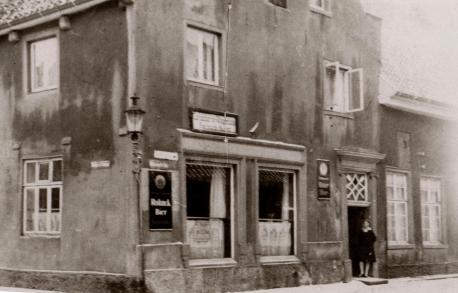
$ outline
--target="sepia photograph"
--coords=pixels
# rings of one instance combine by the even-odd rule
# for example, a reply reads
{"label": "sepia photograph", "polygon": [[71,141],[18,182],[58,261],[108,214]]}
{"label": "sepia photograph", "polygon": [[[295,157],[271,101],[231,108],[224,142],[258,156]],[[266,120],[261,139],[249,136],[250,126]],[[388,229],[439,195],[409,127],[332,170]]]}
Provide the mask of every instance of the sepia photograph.
{"label": "sepia photograph", "polygon": [[0,0],[0,292],[88,293],[458,293],[458,0]]}

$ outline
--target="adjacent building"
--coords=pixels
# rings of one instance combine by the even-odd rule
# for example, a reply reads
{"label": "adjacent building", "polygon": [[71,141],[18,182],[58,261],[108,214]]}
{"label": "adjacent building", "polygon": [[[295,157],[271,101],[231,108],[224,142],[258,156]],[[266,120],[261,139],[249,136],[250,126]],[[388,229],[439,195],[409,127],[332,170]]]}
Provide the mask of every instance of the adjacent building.
{"label": "adjacent building", "polygon": [[[77,0],[33,1],[33,5],[11,0],[0,7],[0,143],[2,147],[0,181],[0,285],[31,287],[86,292],[223,292],[350,280],[358,272],[355,263],[355,236],[363,218],[370,219],[378,237],[373,275],[382,277],[456,271],[457,265],[453,174],[447,130],[452,124],[447,106],[400,93],[383,105],[379,103],[379,83],[381,56],[381,19],[365,12],[359,0],[224,0]],[[145,111],[142,136],[132,135],[123,112],[139,106]],[[432,106],[439,112],[430,114]]]}

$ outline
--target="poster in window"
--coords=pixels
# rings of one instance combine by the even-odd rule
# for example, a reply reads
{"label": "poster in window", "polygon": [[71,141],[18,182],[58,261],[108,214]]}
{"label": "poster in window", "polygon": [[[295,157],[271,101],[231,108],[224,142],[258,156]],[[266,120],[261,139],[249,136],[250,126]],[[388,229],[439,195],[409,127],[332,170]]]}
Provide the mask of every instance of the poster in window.
{"label": "poster in window", "polygon": [[149,174],[149,230],[168,230],[172,229],[172,189],[171,172],[163,171],[150,171]]}
{"label": "poster in window", "polygon": [[327,160],[319,160],[321,159],[317,160],[317,189],[318,199],[330,199],[331,195],[330,184],[331,186],[330,175],[330,162]]}

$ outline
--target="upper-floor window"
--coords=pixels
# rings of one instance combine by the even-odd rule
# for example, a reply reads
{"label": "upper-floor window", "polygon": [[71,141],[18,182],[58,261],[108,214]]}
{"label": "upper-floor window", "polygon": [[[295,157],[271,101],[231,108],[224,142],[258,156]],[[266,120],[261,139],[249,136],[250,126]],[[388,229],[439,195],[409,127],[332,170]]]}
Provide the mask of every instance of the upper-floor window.
{"label": "upper-floor window", "polygon": [[62,169],[62,158],[54,158],[50,159],[28,160],[24,161],[23,206],[24,212],[23,221],[23,226],[24,234],[58,234],[61,230],[62,187],[63,182]]}
{"label": "upper-floor window", "polygon": [[343,65],[338,62],[325,62],[324,91],[324,108],[328,110],[339,112],[354,112],[363,110],[364,106],[363,81],[363,71],[361,68],[355,69]]}
{"label": "upper-floor window", "polygon": [[422,206],[422,222],[423,242],[429,244],[429,243],[434,244],[440,243],[442,240],[442,216],[441,211],[442,207],[441,184],[440,179],[436,178],[426,177],[422,177],[420,181],[420,186]]}
{"label": "upper-floor window", "polygon": [[59,62],[58,41],[57,37],[49,37],[51,38],[41,39],[28,43],[28,64],[29,92],[37,92],[54,89],[58,87],[59,78],[58,73]]}
{"label": "upper-floor window", "polygon": [[310,0],[310,7],[311,7],[313,11],[321,12],[325,12],[329,13],[331,9],[331,1],[333,0]]}
{"label": "upper-floor window", "polygon": [[220,77],[220,34],[207,31],[188,26],[187,28],[186,37],[187,42],[185,51],[186,75],[188,80],[200,82],[215,85],[220,85],[219,75]]}
{"label": "upper-floor window", "polygon": [[387,172],[386,179],[387,216],[388,242],[392,244],[407,244],[409,239],[408,234],[408,197],[407,174],[396,172]]}

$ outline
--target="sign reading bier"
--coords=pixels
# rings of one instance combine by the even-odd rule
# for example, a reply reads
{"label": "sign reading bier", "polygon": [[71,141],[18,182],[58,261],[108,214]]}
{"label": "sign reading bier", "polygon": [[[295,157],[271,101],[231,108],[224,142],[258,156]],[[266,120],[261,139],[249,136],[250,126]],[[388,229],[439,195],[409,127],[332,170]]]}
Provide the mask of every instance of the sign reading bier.
{"label": "sign reading bier", "polygon": [[149,229],[153,230],[162,229],[172,229],[172,189],[171,172],[163,171],[150,171],[149,174]]}
{"label": "sign reading bier", "polygon": [[238,136],[238,115],[231,113],[225,113],[202,110],[192,109],[191,108],[190,113],[191,126],[193,131],[230,136]]}

